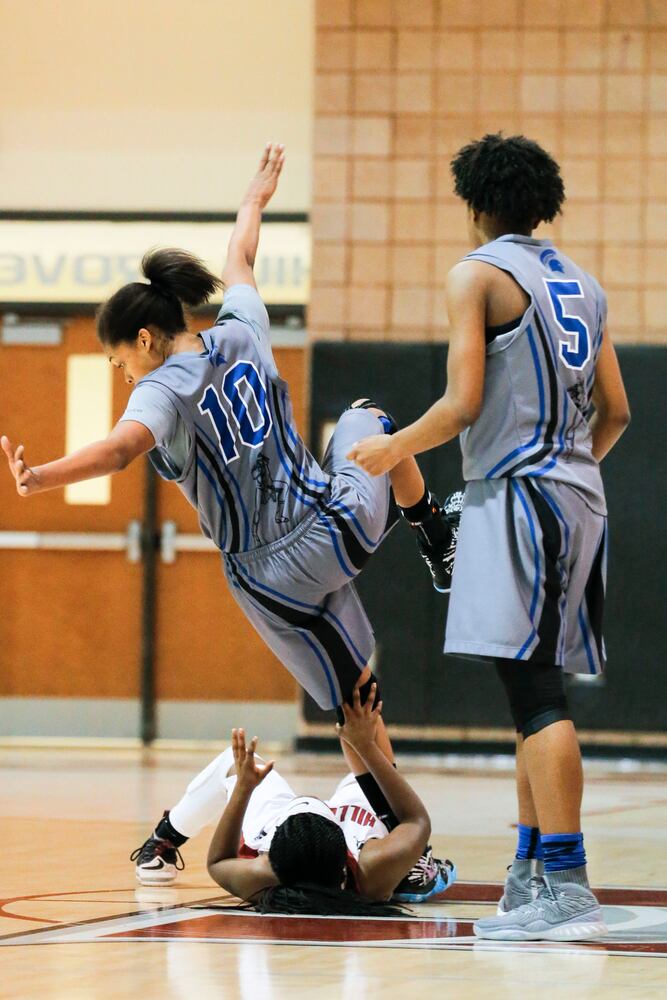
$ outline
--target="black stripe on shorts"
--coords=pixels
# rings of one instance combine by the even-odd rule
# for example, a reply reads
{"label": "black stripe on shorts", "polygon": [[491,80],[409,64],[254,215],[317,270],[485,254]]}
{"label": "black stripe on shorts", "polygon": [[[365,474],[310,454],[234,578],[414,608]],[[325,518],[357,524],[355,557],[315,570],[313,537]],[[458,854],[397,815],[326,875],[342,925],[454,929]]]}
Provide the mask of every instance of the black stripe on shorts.
{"label": "black stripe on shorts", "polygon": [[605,596],[605,589],[602,569],[606,540],[606,526],[600,540],[598,548],[585,589],[585,599],[590,626],[595,640],[600,666],[604,664],[602,627]]}
{"label": "black stripe on shorts", "polygon": [[539,622],[537,628],[538,642],[530,657],[532,661],[548,664],[553,663],[558,650],[558,641],[561,627],[560,602],[562,595],[562,586],[559,565],[562,543],[560,523],[550,505],[528,476],[521,479],[529,494],[542,531],[542,554],[544,562],[543,603]]}

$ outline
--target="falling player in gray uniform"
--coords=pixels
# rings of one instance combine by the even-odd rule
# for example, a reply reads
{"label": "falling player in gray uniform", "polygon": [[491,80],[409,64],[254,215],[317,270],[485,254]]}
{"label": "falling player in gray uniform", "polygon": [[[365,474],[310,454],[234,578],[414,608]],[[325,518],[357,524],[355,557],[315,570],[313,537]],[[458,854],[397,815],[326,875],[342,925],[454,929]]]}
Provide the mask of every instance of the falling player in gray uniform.
{"label": "falling player in gray uniform", "polygon": [[[390,439],[367,438],[354,447],[349,455],[370,473],[385,474],[395,463],[460,435],[466,491],[458,541],[444,651],[494,662],[507,693],[517,733],[518,848],[506,882],[498,917],[478,920],[476,934],[487,938],[574,940],[604,933],[602,912],[588,885],[580,815],[583,780],[579,748],[564,689],[563,672],[599,673],[605,658],[601,629],[606,567],[606,503],[598,464],[619,438],[629,421],[628,403],[614,349],[606,328],[606,298],[597,281],[548,241],[532,238],[533,228],[556,217],[565,195],[558,165],[541,147],[525,138],[490,135],[463,148],[452,162],[456,192],[467,203],[470,241],[477,248],[453,268],[447,279],[447,306],[451,324],[447,392],[423,417]],[[533,902],[530,879],[535,865],[543,875]]]}
{"label": "falling player in gray uniform", "polygon": [[[393,420],[368,400],[358,400],[340,417],[321,465],[313,458],[295,428],[288,386],[279,375],[271,349],[268,314],[255,286],[253,270],[262,212],[276,188],[284,157],[283,146],[268,144],[239,212],[220,283],[201,262],[184,251],[167,249],[148,252],[141,265],[148,283],[134,282],[120,288],[98,312],[98,335],[110,361],[134,388],[127,409],[107,439],[60,460],[30,469],[21,446],[14,448],[6,437],[1,440],[20,496],[119,471],[145,452],[161,475],[177,484],[198,512],[202,532],[221,549],[225,573],[236,601],[269,647],[322,708],[338,710],[358,686],[365,698],[374,679],[368,664],[374,649],[374,635],[353,582],[394,521],[389,489],[415,532],[437,587],[444,588],[452,532],[411,456],[389,475],[376,480],[345,458],[355,440],[370,434],[394,432]],[[188,331],[184,307],[202,305],[222,283],[226,293],[214,327],[197,335]],[[184,841],[164,818],[158,834],[140,849],[142,866],[150,853],[156,865],[175,863],[174,848]],[[408,885],[409,895],[442,890],[450,875],[428,856]],[[391,746],[381,719],[377,730],[379,747],[392,759]],[[379,799],[370,805],[382,812],[381,793],[369,783],[366,793]]]}

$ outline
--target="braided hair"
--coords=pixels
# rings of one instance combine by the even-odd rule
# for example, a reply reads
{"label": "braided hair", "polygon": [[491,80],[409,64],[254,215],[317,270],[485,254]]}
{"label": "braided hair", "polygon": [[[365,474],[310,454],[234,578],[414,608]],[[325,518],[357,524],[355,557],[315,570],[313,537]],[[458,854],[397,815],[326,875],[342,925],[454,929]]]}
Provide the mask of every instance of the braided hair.
{"label": "braided hair", "polygon": [[541,146],[521,135],[506,137],[496,132],[464,146],[450,162],[455,182],[455,192],[475,211],[485,213],[495,218],[509,231],[522,233],[533,230],[541,221],[550,222],[560,213],[565,194],[558,164]]}
{"label": "braided hair", "polygon": [[169,339],[186,329],[184,306],[195,307],[204,304],[222,284],[198,258],[183,250],[171,248],[149,250],[142,259],[141,270],[150,283],[132,282],[122,286],[97,311],[97,336],[103,344],[112,347],[122,343],[134,343],[141,328],[155,327]]}
{"label": "braided hair", "polygon": [[268,854],[269,862],[281,884],[263,891],[252,904],[262,913],[369,916],[402,916],[406,913],[401,907],[374,901],[342,886],[347,876],[347,848],[342,830],[338,824],[317,814],[305,812],[289,816],[276,828]]}

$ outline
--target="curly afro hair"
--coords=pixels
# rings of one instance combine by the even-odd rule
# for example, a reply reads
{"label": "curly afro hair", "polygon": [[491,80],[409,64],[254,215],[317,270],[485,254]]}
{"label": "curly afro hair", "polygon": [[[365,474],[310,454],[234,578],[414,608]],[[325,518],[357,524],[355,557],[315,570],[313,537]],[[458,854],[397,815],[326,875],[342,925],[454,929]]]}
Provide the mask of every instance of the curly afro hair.
{"label": "curly afro hair", "polygon": [[500,133],[485,135],[482,139],[463,146],[450,163],[455,181],[455,191],[473,210],[486,213],[495,218],[510,231],[523,232],[534,229],[541,221],[550,222],[559,214],[565,196],[563,183],[558,164],[541,146],[521,135],[505,137]]}

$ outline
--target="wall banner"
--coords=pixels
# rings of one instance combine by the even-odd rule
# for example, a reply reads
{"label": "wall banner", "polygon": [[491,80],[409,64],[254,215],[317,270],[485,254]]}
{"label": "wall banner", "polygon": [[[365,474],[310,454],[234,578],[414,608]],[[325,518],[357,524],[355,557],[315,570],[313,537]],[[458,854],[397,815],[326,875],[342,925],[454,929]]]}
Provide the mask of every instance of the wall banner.
{"label": "wall banner", "polygon": [[[139,267],[144,252],[151,247],[172,246],[189,250],[203,259],[216,275],[221,271],[233,222],[201,221],[21,220],[0,220],[0,304],[99,304],[125,282],[140,280]],[[310,272],[310,225],[306,222],[280,222],[264,222],[255,268],[259,289],[266,303],[274,306],[305,305],[308,299]]]}

